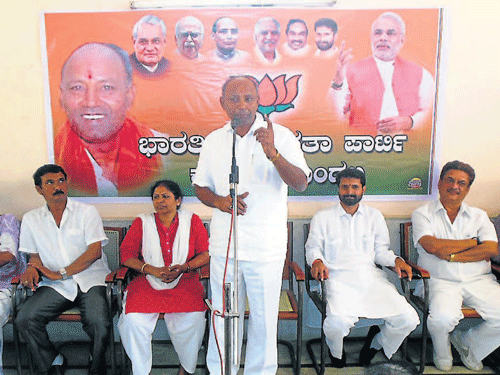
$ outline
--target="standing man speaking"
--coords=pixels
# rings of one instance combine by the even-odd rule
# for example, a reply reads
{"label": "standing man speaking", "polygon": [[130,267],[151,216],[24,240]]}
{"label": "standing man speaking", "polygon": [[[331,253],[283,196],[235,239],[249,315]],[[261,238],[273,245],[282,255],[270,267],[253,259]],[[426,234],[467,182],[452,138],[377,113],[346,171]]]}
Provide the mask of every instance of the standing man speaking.
{"label": "standing man speaking", "polygon": [[[230,176],[233,132],[236,133],[236,158],[239,169],[241,195],[237,198],[239,220],[237,229],[238,237],[238,282],[240,286],[238,304],[240,332],[242,332],[246,296],[250,307],[247,348],[244,374],[275,374],[277,369],[277,323],[282,270],[286,254],[287,230],[287,191],[289,186],[298,191],[304,191],[307,186],[307,178],[311,173],[307,165],[298,141],[289,129],[271,122],[268,118],[264,120],[256,116],[259,100],[257,85],[251,76],[232,77],[223,86],[220,102],[231,121],[208,135],[203,144],[193,182],[197,197],[206,205],[214,208],[211,224],[210,252],[211,260],[211,281],[213,305],[216,310],[223,311],[222,293],[224,268],[231,223],[232,201],[229,192],[228,176]],[[207,358],[207,364],[211,374],[220,374],[220,360],[212,327]],[[215,327],[221,348],[224,347],[222,317],[215,317]],[[234,280],[232,258],[227,269],[226,280]],[[234,365],[231,373],[236,374],[240,365]],[[234,256],[234,246],[232,242],[229,258]],[[239,334],[239,347],[242,343],[243,334]]]}

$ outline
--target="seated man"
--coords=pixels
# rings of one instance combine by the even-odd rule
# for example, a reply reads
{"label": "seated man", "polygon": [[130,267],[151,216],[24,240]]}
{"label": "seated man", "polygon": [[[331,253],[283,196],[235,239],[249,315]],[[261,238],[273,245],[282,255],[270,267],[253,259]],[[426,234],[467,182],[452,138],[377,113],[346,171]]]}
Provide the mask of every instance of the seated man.
{"label": "seated man", "polygon": [[77,306],[81,309],[83,328],[91,339],[90,353],[91,363],[89,374],[106,374],[105,353],[110,332],[110,324],[106,298],[105,277],[110,271],[101,247],[107,243],[101,219],[94,207],[67,198],[68,184],[66,172],[59,165],[49,164],[39,168],[33,176],[37,192],[45,198],[46,204],[25,214],[22,221],[20,240],[20,251],[30,253],[29,264],[25,272],[21,277],[21,283],[35,292],[21,307],[15,323],[26,343],[29,351],[40,374],[62,374],[66,361],[49,340],[46,326],[50,320],[58,316],[67,309]]}
{"label": "seated man", "polygon": [[411,267],[389,249],[390,242],[388,230],[383,216],[379,211],[360,203],[366,188],[366,178],[363,171],[351,167],[338,173],[336,179],[339,190],[340,204],[320,211],[315,214],[311,222],[310,232],[306,245],[306,258],[311,267],[311,275],[317,280],[326,280],[327,314],[323,327],[328,345],[333,357],[332,362],[335,367],[343,367],[345,363],[345,353],[343,349],[343,339],[360,317],[385,319],[382,327],[372,326],[360,355],[360,363],[368,366],[376,353],[383,348],[386,356],[390,359],[407,335],[414,330],[420,321],[416,312],[397,291],[394,285],[388,281],[385,272],[376,267],[375,263],[385,266],[394,266],[401,278],[403,270],[411,278],[412,274]]}
{"label": "seated man", "polygon": [[[413,238],[419,255],[418,264],[429,271],[431,277],[429,285],[430,308],[428,326],[434,349],[433,357],[435,366],[442,371],[449,371],[452,367],[452,357],[450,340],[457,350],[465,366],[472,370],[478,371],[482,369],[482,360],[500,345],[500,287],[491,271],[490,259],[498,255],[498,241],[494,226],[484,211],[463,203],[475,178],[475,173],[471,165],[458,161],[451,161],[443,167],[438,184],[439,200],[427,204],[414,211],[412,216],[413,230]],[[463,332],[455,328],[463,316],[461,309],[463,303],[474,308],[480,314],[484,321],[480,324]]]}
{"label": "seated man", "polygon": [[12,214],[0,215],[0,374],[3,374],[2,358],[3,346],[3,332],[1,328],[6,324],[11,310],[11,280],[23,273],[26,267],[26,262],[23,254],[18,253],[19,231],[20,223]]}

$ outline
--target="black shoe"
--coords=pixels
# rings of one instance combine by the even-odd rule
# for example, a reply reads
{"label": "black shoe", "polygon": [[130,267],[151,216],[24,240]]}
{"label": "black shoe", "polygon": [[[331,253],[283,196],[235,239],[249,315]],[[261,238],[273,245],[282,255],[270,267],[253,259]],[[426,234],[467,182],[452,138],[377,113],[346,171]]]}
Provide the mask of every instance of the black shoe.
{"label": "black shoe", "polygon": [[367,337],[366,337],[364,345],[360,352],[359,360],[360,364],[364,366],[368,366],[374,357],[380,350],[375,349],[370,347],[374,338],[376,334],[380,332],[380,327],[376,325],[370,327]]}
{"label": "black shoe", "polygon": [[66,357],[63,356],[63,363],[60,365],[53,365],[49,368],[48,375],[64,375],[64,373],[67,367],[67,362]]}
{"label": "black shoe", "polygon": [[341,368],[345,367],[346,363],[346,354],[344,350],[342,352],[342,358],[340,359],[333,357],[330,350],[328,348],[328,353],[333,367],[337,368]]}
{"label": "black shoe", "polygon": [[89,361],[89,369],[88,374],[91,375],[106,375],[107,373],[107,368],[106,363],[104,359],[100,361],[99,365],[97,369],[93,369],[93,362],[90,356]]}

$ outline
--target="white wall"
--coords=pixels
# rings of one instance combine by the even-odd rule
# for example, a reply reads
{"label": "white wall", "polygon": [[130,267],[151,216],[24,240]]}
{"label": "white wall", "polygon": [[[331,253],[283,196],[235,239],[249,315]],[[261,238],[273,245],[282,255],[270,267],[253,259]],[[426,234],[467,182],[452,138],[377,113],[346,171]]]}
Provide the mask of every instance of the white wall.
{"label": "white wall", "polygon": [[[468,162],[475,167],[478,176],[467,199],[468,203],[484,208],[491,217],[500,213],[499,180],[500,158],[497,158],[500,133],[500,48],[498,25],[500,18],[500,2],[496,0],[406,0],[338,0],[337,8],[355,8],[446,7],[448,16],[446,24],[446,45],[443,56],[441,94],[439,100],[439,124],[441,145],[437,160],[440,166],[449,160],[458,159]],[[0,169],[0,212],[11,212],[20,218],[25,212],[42,204],[43,200],[35,191],[31,176],[35,169],[48,161],[44,109],[43,80],[40,40],[40,12],[45,10],[84,11],[128,10],[128,0],[6,0],[2,4],[4,9],[0,17],[0,30],[2,37],[3,57],[0,63],[0,104],[2,113],[0,147],[1,154]],[[97,204],[97,208],[104,218],[134,217],[139,213],[151,209],[150,204]],[[409,217],[412,211],[423,203],[415,201],[371,203],[389,217]],[[328,202],[297,203],[290,203],[290,217],[310,217]],[[185,205],[204,217],[210,216],[210,210],[198,203]]]}

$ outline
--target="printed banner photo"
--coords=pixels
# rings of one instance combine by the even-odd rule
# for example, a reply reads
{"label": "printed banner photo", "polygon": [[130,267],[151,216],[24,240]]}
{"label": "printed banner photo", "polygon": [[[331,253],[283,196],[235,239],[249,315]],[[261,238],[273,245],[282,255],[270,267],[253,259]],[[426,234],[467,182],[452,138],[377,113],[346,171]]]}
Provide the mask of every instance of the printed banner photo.
{"label": "printed banner photo", "polygon": [[297,137],[313,174],[306,192],[290,194],[308,197],[337,195],[336,172],[351,166],[363,169],[367,176],[366,194],[377,196],[423,196],[431,194],[436,127],[435,118],[442,15],[442,9],[340,10],[325,8],[203,8],[139,11],[61,13],[45,13],[43,43],[46,55],[48,148],[50,160],[64,167],[69,177],[71,197],[146,197],[154,180],[168,178],[178,182],[187,196],[195,195],[191,182],[204,138],[229,120],[220,104],[223,83],[232,75],[252,76],[258,86],[259,100],[258,116],[269,115],[271,121],[289,128]]}

